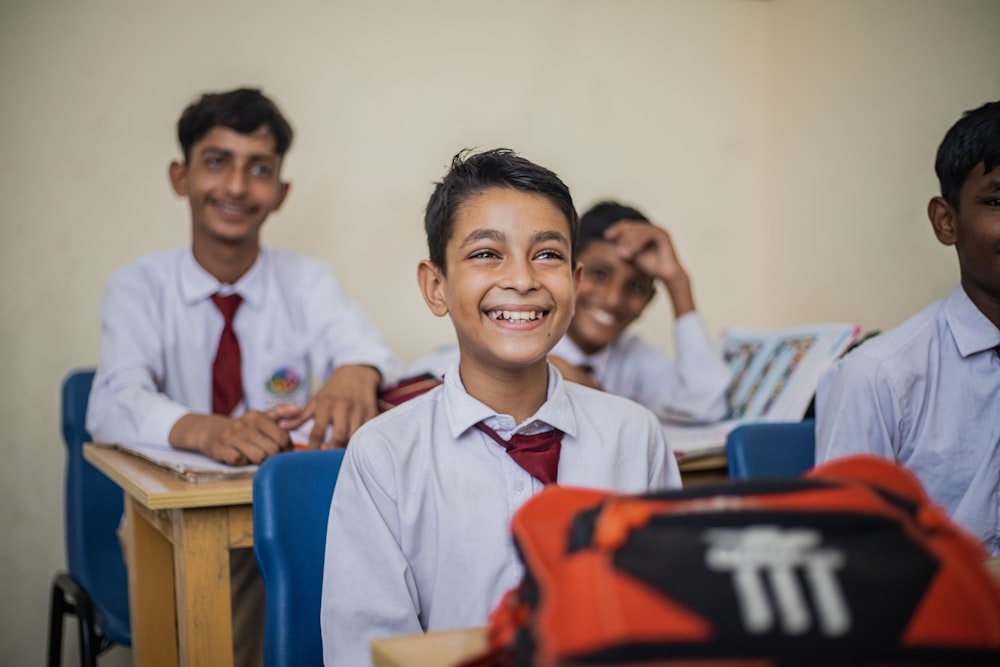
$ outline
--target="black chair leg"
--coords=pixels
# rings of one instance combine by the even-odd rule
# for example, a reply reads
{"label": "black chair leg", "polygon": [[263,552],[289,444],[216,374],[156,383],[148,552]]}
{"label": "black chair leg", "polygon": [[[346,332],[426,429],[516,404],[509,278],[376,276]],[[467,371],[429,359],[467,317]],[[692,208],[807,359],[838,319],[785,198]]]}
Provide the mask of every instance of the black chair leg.
{"label": "black chair leg", "polygon": [[51,590],[47,662],[48,667],[61,667],[63,628],[64,617],[68,613],[76,613],[66,599],[65,594],[59,583],[58,576],[53,582]]}
{"label": "black chair leg", "polygon": [[65,614],[72,614],[77,616],[81,667],[97,667],[97,658],[102,648],[101,638],[97,631],[96,618],[93,605],[88,594],[68,574],[60,573],[54,580],[52,590],[49,636],[48,667],[59,667],[61,660],[63,624]]}

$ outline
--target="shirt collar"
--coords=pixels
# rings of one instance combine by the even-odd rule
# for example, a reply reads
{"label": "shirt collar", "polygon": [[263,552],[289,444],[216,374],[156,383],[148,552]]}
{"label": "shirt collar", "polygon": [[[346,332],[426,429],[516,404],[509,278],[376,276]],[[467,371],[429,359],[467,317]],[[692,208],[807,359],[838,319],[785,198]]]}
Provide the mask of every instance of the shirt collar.
{"label": "shirt collar", "polygon": [[946,319],[959,351],[963,358],[977,353],[996,348],[1000,343],[1000,331],[975,305],[960,284],[946,297],[943,307]]}
{"label": "shirt collar", "polygon": [[180,285],[182,297],[186,303],[191,304],[206,300],[216,293],[227,294],[238,293],[244,302],[258,308],[264,301],[265,287],[265,266],[268,260],[266,251],[261,248],[257,259],[247,272],[233,285],[221,283],[198,263],[194,257],[192,249],[188,248],[182,256],[180,264]]}
{"label": "shirt collar", "polygon": [[619,339],[617,338],[596,352],[588,355],[581,351],[568,335],[565,335],[553,349],[552,353],[563,358],[572,365],[581,367],[589,366],[592,374],[599,382],[604,375],[612,349]]}
{"label": "shirt collar", "polygon": [[501,434],[507,435],[517,432],[532,433],[544,430],[543,426],[557,429],[574,438],[577,432],[576,420],[565,387],[565,382],[555,367],[548,363],[548,384],[546,400],[534,415],[517,426],[511,416],[499,414],[477,399],[468,394],[460,379],[458,362],[454,362],[444,376],[444,404],[450,432],[455,440],[481,420]]}

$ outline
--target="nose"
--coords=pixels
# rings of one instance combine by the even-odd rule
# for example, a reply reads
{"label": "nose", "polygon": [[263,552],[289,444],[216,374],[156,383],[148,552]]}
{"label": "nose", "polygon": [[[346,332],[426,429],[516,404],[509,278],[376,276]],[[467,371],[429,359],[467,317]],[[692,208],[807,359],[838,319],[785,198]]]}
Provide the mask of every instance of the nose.
{"label": "nose", "polygon": [[248,181],[246,172],[242,169],[238,168],[233,168],[229,173],[226,180],[226,187],[227,193],[231,196],[242,196],[247,190],[247,183]]}
{"label": "nose", "polygon": [[540,283],[536,270],[529,258],[524,258],[512,257],[506,263],[502,283],[502,288],[515,290],[520,293],[525,293],[538,288]]}
{"label": "nose", "polygon": [[607,284],[601,285],[597,293],[599,305],[607,310],[613,311],[619,308],[623,301],[623,287],[613,281]]}

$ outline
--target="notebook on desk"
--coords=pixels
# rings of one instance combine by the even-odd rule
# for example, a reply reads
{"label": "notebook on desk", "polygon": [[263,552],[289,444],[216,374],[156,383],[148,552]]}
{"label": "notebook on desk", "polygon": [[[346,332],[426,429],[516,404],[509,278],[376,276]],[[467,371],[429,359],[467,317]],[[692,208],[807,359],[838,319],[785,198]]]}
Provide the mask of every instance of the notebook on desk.
{"label": "notebook on desk", "polygon": [[797,421],[803,418],[815,392],[821,376],[860,336],[860,327],[850,324],[819,324],[776,330],[733,329],[724,333],[722,345],[723,357],[733,375],[725,396],[730,409],[726,419],[717,423],[698,427],[664,426],[665,437],[680,460],[724,453],[727,434],[740,424],[755,421]]}
{"label": "notebook on desk", "polygon": [[94,443],[100,446],[111,447],[135,455],[172,472],[186,481],[192,482],[211,481],[252,477],[257,469],[258,465],[231,466],[214,460],[199,453],[183,451],[171,448],[134,444],[106,444]]}

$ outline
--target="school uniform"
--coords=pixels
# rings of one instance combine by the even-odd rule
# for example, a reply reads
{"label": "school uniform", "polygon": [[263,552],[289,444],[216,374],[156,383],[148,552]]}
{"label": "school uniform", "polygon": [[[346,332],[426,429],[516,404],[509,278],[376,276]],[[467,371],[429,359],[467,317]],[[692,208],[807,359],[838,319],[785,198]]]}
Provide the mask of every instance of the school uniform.
{"label": "school uniform", "polygon": [[[663,423],[684,425],[710,423],[724,418],[727,412],[725,391],[731,379],[731,372],[712,343],[700,317],[696,312],[689,312],[676,319],[674,326],[674,343],[677,354],[673,359],[635,334],[625,332],[599,351],[590,355],[584,354],[568,336],[564,336],[550,352],[573,365],[589,367],[595,380],[608,392],[634,400],[652,411]],[[408,376],[428,372],[438,377],[459,358],[457,345],[435,351],[415,362],[407,370]]]}
{"label": "school uniform", "polygon": [[[381,371],[384,386],[396,381],[401,365],[361,307],[343,293],[331,270],[319,261],[288,251],[262,249],[254,265],[233,285],[222,285],[196,262],[190,247],[160,251],[143,257],[113,275],[107,284],[101,308],[100,361],[88,404],[87,428],[96,441],[133,443],[169,447],[168,436],[176,421],[187,413],[212,413],[212,367],[223,326],[223,316],[211,300],[212,294],[239,294],[242,298],[232,323],[240,348],[243,399],[232,414],[290,403],[305,405],[316,383],[324,382],[335,367],[345,364],[367,364]],[[262,655],[264,588],[251,548],[231,551],[234,648],[236,665],[260,665]]]}
{"label": "school uniform", "polygon": [[224,320],[210,298],[214,293],[237,293],[243,298],[232,323],[240,346],[244,401],[237,410],[266,410],[279,404],[305,405],[316,383],[323,383],[335,367],[345,364],[366,364],[381,371],[383,387],[397,381],[401,365],[361,306],[345,295],[327,264],[291,251],[262,249],[256,262],[234,285],[222,285],[196,262],[190,246],[148,254],[115,274],[107,284],[101,308],[102,331],[99,364],[88,406],[87,429],[97,441],[124,442],[169,447],[168,436],[176,421],[189,412],[212,413],[212,366]]}
{"label": "school uniform", "polygon": [[855,453],[871,453],[895,460],[916,474],[933,500],[980,540],[993,555],[1000,555],[1000,357],[995,349],[1000,345],[1000,330],[974,305],[960,285],[941,301],[936,302],[896,328],[870,340],[840,360],[822,379],[817,394],[817,463]]}
{"label": "school uniform", "polygon": [[482,421],[505,439],[514,433],[532,433],[555,428],[564,432],[558,468],[558,484],[632,492],[680,486],[680,473],[653,414],[632,401],[564,381],[556,369],[549,365],[548,398],[535,415],[518,426],[509,415],[499,415],[464,391],[456,365],[443,374],[445,383],[365,424],[351,439],[334,493],[328,526],[321,620],[326,665],[369,665],[369,644],[374,637],[482,625],[505,591],[516,586],[524,573],[509,536],[509,523],[515,511],[543,485],[515,463],[502,446],[473,426]]}

